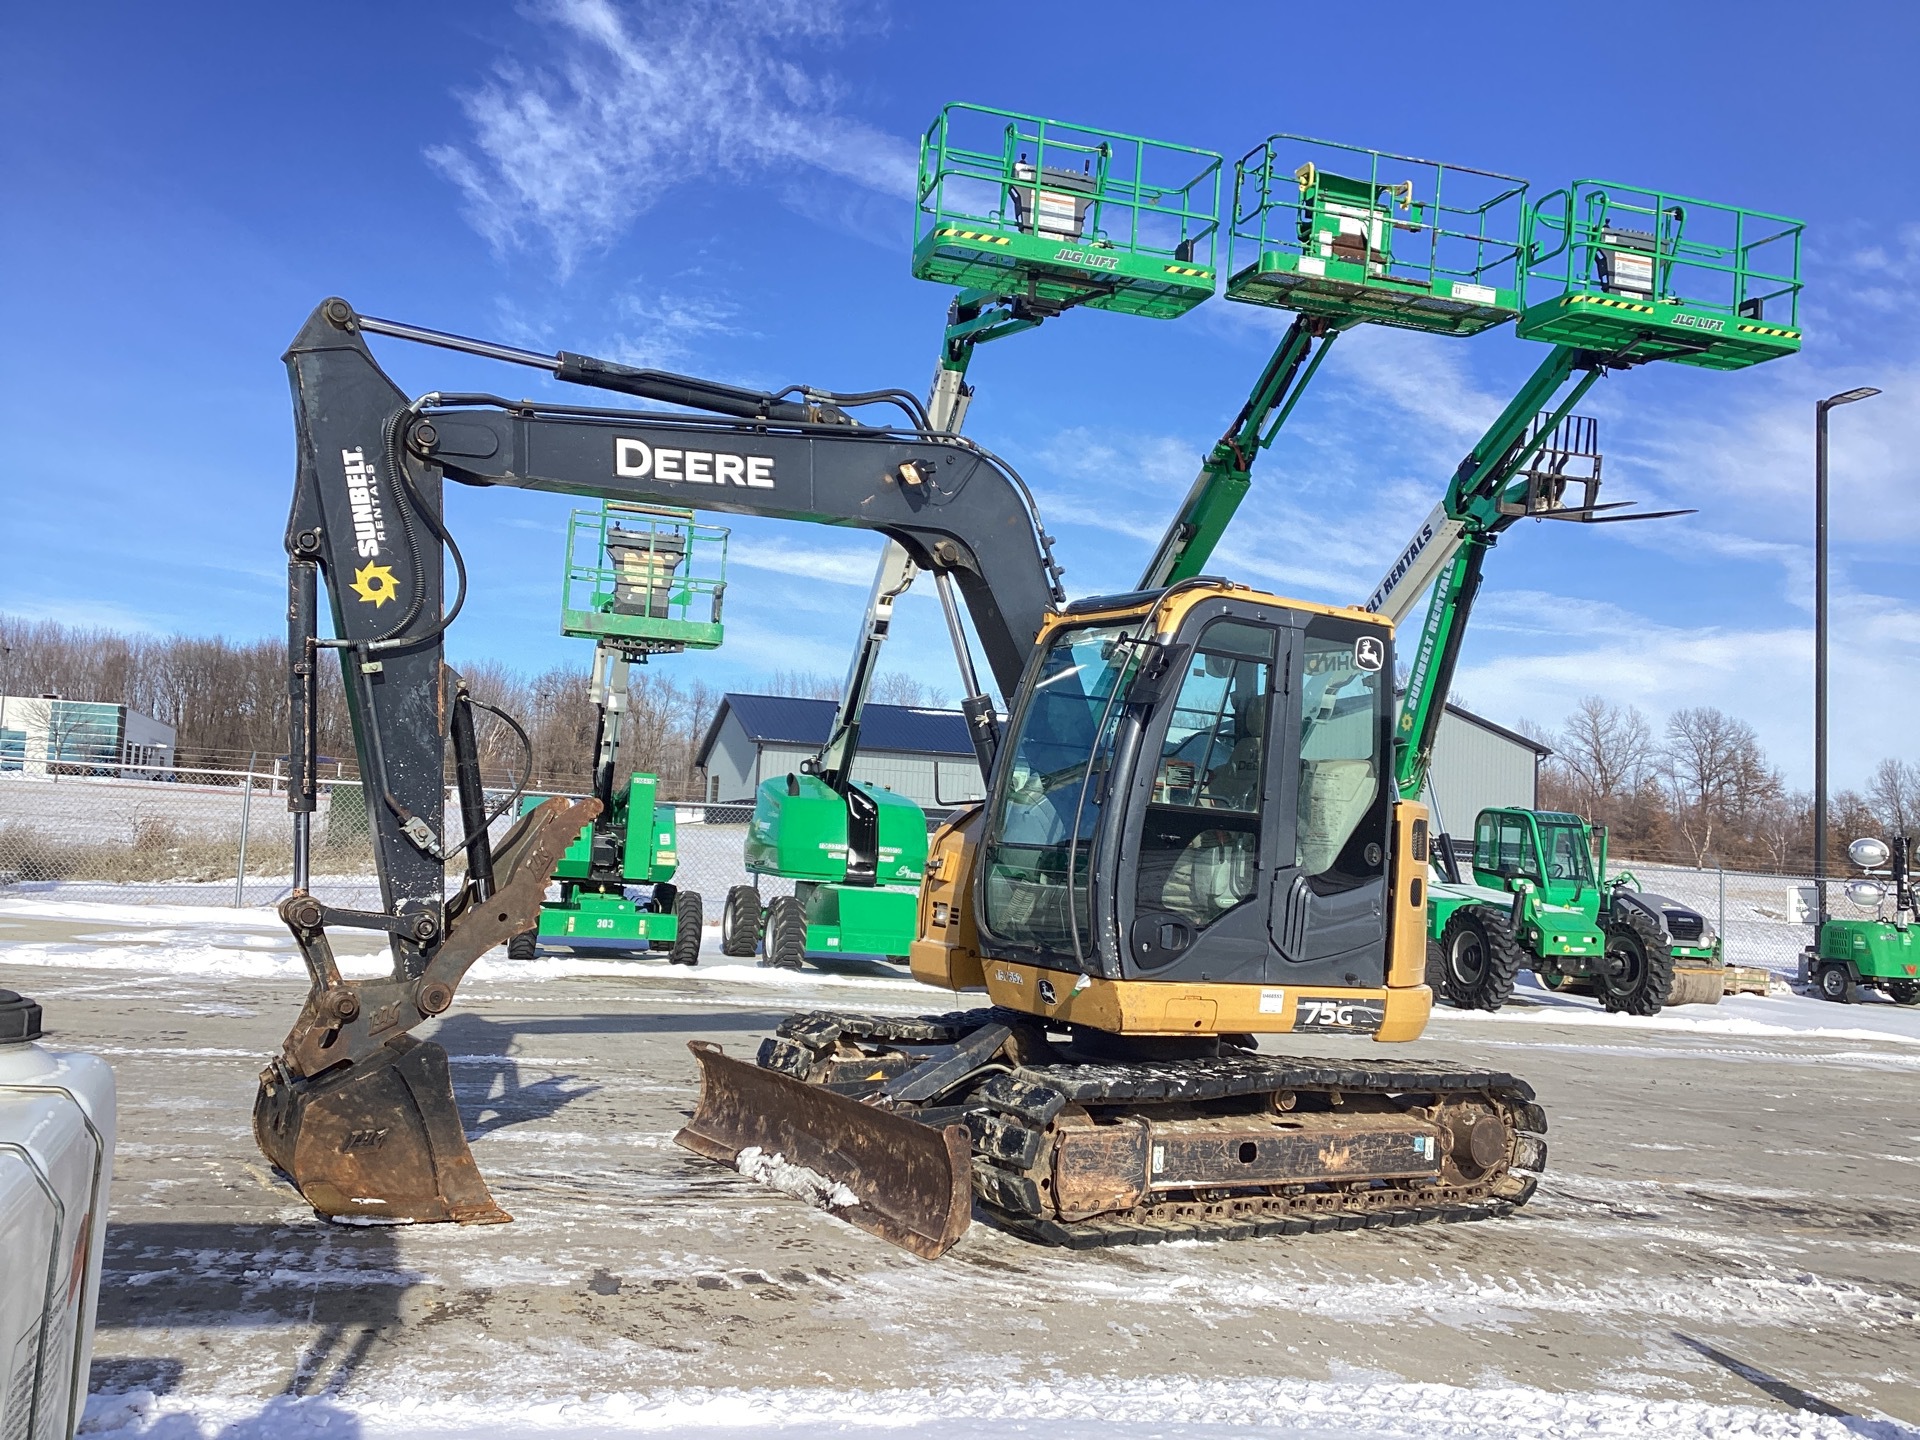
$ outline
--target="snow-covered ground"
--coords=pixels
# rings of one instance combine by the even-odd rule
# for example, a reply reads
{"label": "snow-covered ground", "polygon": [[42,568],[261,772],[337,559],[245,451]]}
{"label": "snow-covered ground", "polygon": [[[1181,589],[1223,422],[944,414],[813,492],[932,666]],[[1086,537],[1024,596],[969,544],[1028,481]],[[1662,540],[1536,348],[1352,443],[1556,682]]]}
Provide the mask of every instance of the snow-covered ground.
{"label": "snow-covered ground", "polygon": [[[684,1042],[705,1037],[747,1054],[784,1010],[824,1005],[908,1011],[952,1004],[879,962],[790,974],[720,958],[712,932],[697,971],[642,958],[483,959],[438,1027],[479,1163],[514,1225],[343,1231],[320,1223],[262,1163],[247,1129],[255,1075],[299,1005],[305,973],[271,910],[81,903],[39,897],[0,900],[0,982],[42,999],[58,1042],[107,1054],[120,1074],[124,1117],[89,1434],[155,1440],[268,1437],[745,1436],[1219,1437],[1920,1436],[1888,1415],[1920,1419],[1920,1013],[1881,1002],[1848,1007],[1781,992],[1639,1019],[1604,1015],[1592,1000],[1526,988],[1497,1016],[1440,1012],[1417,1051],[1510,1069],[1534,1081],[1552,1120],[1549,1177],[1536,1201],[1508,1222],[1234,1245],[1177,1245],[1080,1255],[1042,1250],[978,1223],[948,1258],[930,1266],[670,1144],[695,1086]],[[385,968],[377,940],[345,935],[342,958],[360,974]]]}
{"label": "snow-covered ground", "polygon": [[1897,1422],[1612,1395],[1566,1395],[1522,1387],[1267,1380],[1225,1381],[1188,1377],[1144,1381],[1113,1378],[1092,1382],[875,1391],[822,1388],[666,1390],[563,1399],[518,1406],[507,1422],[498,1405],[399,1394],[346,1404],[334,1399],[282,1398],[262,1404],[157,1402],[148,1394],[95,1396],[81,1434],[160,1440],[275,1440],[279,1437],[362,1437],[366,1440],[474,1440],[507,1435],[595,1440],[601,1437],[688,1435],[707,1440],[757,1440],[761,1437],[858,1437],[862,1440],[929,1440],[933,1436],[1054,1440],[1375,1440],[1544,1440],[1548,1437],[1645,1437],[1672,1440],[1906,1440],[1920,1433]]}

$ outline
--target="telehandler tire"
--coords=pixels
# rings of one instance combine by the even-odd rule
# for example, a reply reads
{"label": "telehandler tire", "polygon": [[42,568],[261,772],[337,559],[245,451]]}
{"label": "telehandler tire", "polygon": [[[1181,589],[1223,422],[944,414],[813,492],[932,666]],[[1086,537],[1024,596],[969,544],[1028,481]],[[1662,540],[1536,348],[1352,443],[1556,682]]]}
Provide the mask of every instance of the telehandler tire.
{"label": "telehandler tire", "polygon": [[723,905],[721,924],[721,950],[724,955],[737,958],[752,957],[758,948],[762,924],[762,909],[758,892],[752,886],[740,885],[728,889]]}
{"label": "telehandler tire", "polygon": [[1427,943],[1426,954],[1425,982],[1432,993],[1435,1003],[1439,1001],[1445,981],[1445,952],[1438,941],[1430,938]]}
{"label": "telehandler tire", "polygon": [[1669,998],[1674,983],[1674,961],[1670,948],[1653,922],[1637,910],[1622,907],[1614,921],[1606,927],[1606,962],[1595,980],[1596,991],[1606,1012],[1648,1017],[1658,1014]]}
{"label": "telehandler tire", "polygon": [[1905,1006],[1913,1006],[1920,1003],[1920,981],[1898,979],[1888,981],[1886,986],[1889,996],[1895,1003]]}
{"label": "telehandler tire", "polygon": [[538,930],[528,930],[515,935],[509,939],[507,948],[508,956],[511,960],[521,961],[532,960],[537,957]]}
{"label": "telehandler tire", "polygon": [[1447,924],[1440,941],[1443,954],[1443,994],[1448,1003],[1458,1008],[1497,1011],[1511,997],[1517,976],[1524,963],[1524,954],[1511,932],[1506,912],[1483,906],[1467,906],[1457,911]]}
{"label": "telehandler tire", "polygon": [[694,966],[698,964],[701,946],[704,921],[703,899],[698,892],[682,890],[675,897],[673,911],[676,923],[676,935],[669,952],[669,962],[677,965]]}
{"label": "telehandler tire", "polygon": [[804,911],[800,901],[793,896],[781,896],[769,902],[767,909],[765,952],[761,963],[769,967],[797,970],[803,969],[807,927]]}

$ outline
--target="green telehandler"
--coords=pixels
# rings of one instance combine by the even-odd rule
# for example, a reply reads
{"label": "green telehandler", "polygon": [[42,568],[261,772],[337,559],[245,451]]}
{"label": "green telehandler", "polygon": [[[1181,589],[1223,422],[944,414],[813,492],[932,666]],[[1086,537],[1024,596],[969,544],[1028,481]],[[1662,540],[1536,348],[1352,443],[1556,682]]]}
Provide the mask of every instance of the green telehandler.
{"label": "green telehandler", "polygon": [[1642,891],[1631,872],[1607,873],[1607,831],[1571,813],[1499,808],[1480,811],[1467,860],[1471,879],[1449,837],[1442,836],[1434,857],[1447,882],[1430,886],[1428,984],[1456,1005],[1489,997],[1526,967],[1550,990],[1591,986],[1609,1010],[1649,1016],[1665,1005],[1717,1002],[1724,992],[1720,938],[1701,912],[1669,898]]}
{"label": "green telehandler", "polygon": [[[1579,181],[1525,205],[1524,307],[1516,333],[1553,344],[1552,350],[1457,469],[1441,502],[1417,530],[1365,606],[1400,622],[1430,582],[1428,609],[1408,670],[1398,721],[1397,780],[1403,800],[1423,795],[1444,707],[1489,548],[1521,518],[1594,524],[1683,514],[1687,511],[1617,513],[1622,504],[1598,502],[1601,467],[1595,422],[1571,410],[1603,373],[1658,361],[1733,371],[1798,352],[1800,223],[1784,217],[1593,181]],[[1436,874],[1430,888],[1430,985],[1456,1006],[1494,1010],[1507,1002],[1518,970],[1532,968],[1545,979],[1587,976],[1608,1009],[1650,1015],[1666,1004],[1719,999],[1727,978],[1716,938],[1709,956],[1699,913],[1614,880],[1604,916],[1570,900],[1589,885],[1597,907],[1605,867],[1592,870],[1591,828],[1574,816],[1491,810],[1476,821],[1473,885],[1454,872]],[[1585,875],[1557,899],[1544,895],[1555,846]],[[1482,865],[1482,835],[1505,836],[1512,820],[1513,846],[1491,840]]]}

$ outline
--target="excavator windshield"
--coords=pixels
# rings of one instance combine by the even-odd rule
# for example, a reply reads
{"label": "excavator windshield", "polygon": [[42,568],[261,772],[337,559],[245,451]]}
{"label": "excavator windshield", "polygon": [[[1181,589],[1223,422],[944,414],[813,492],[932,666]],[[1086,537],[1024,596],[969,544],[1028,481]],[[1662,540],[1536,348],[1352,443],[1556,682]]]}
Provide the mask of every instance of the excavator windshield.
{"label": "excavator windshield", "polygon": [[1052,638],[1016,723],[1004,761],[1010,771],[986,843],[985,920],[993,934],[1016,943],[1052,948],[1070,948],[1073,938],[1068,905],[1069,869],[1082,932],[1086,931],[1086,883],[1107,770],[1121,710],[1118,699],[1139,659],[1134,624],[1096,624],[1061,630]]}

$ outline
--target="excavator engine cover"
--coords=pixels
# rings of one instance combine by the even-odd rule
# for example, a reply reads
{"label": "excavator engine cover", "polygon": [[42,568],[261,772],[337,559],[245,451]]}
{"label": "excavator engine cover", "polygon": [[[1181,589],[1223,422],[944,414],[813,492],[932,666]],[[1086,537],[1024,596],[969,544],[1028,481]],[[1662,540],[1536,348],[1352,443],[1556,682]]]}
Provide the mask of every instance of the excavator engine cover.
{"label": "excavator engine cover", "polygon": [[834,1215],[924,1258],[939,1258],[959,1240],[971,1222],[971,1141],[965,1125],[933,1126],[726,1055],[718,1046],[696,1040],[689,1045],[701,1068],[701,1092],[694,1116],[675,1137],[676,1144],[822,1206]]}
{"label": "excavator engine cover", "polygon": [[255,1135],[264,1154],[291,1178],[315,1210],[329,1217],[410,1222],[503,1223],[512,1218],[495,1203],[472,1157],[453,1095],[446,1053],[439,1045],[403,1035],[385,1045],[376,1057],[308,1079],[292,1079],[277,1060],[263,1073],[254,1111]]}

